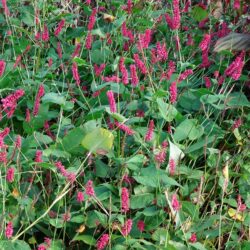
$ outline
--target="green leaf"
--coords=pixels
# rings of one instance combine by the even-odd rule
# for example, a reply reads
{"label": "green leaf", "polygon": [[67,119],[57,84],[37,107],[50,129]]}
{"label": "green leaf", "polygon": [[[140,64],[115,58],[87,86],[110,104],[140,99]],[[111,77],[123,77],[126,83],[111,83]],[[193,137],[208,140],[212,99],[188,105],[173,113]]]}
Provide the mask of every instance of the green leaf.
{"label": "green leaf", "polygon": [[109,189],[107,187],[103,186],[99,186],[95,188],[95,192],[97,197],[100,201],[106,200],[106,199],[110,198],[111,193]]}
{"label": "green leaf", "polygon": [[199,97],[189,90],[188,90],[184,92],[179,98],[178,104],[183,108],[186,110],[190,111],[190,112],[194,111],[198,111],[200,109],[201,103],[199,99]]}
{"label": "green leaf", "polygon": [[90,132],[86,135],[85,136],[81,143],[83,147],[92,152],[97,152],[101,153],[102,151],[106,152],[110,151],[113,145],[114,136],[113,135],[110,131],[103,128],[96,128]]}
{"label": "green leaf", "polygon": [[188,138],[191,140],[194,140],[202,136],[204,131],[203,127],[202,126],[197,124],[198,122],[198,120],[194,119],[186,119],[177,127],[174,134],[174,138],[177,142]]}
{"label": "green leaf", "polygon": [[82,241],[86,244],[91,246],[95,246],[96,245],[96,241],[92,236],[88,235],[78,235],[74,237],[73,240],[74,241]]}
{"label": "green leaf", "polygon": [[145,194],[133,195],[131,196],[130,205],[131,209],[138,209],[143,208],[147,206],[152,203],[153,199],[154,199],[154,195],[150,193],[143,193]]}
{"label": "green leaf", "polygon": [[243,93],[239,92],[233,92],[235,93],[231,93],[228,97],[228,101],[229,100],[226,104],[227,106],[232,107],[237,107],[241,106],[246,107],[250,107],[250,103],[247,98]]}
{"label": "green leaf", "polygon": [[85,219],[83,215],[76,215],[78,216],[73,216],[70,220],[70,222],[75,223],[83,223]]}
{"label": "green leaf", "polygon": [[92,32],[92,35],[96,35],[100,37],[101,39],[105,39],[106,37],[105,33],[99,28],[97,29],[92,30],[91,34]]}
{"label": "green leaf", "polygon": [[34,132],[34,137],[35,141],[37,141],[44,144],[49,144],[53,142],[53,139],[52,141],[51,137],[48,136],[38,132]]}
{"label": "green leaf", "polygon": [[33,15],[34,11],[32,7],[31,9],[30,6],[24,7],[23,5],[22,8],[19,9],[22,11],[21,17],[21,21],[25,23],[26,25],[30,26],[34,26],[35,22],[34,24],[34,13]]}
{"label": "green leaf", "polygon": [[125,162],[126,165],[129,169],[134,170],[138,169],[138,168],[143,166],[143,165],[147,160],[146,156],[141,154],[138,154],[129,159]]}
{"label": "green leaf", "polygon": [[241,248],[242,250],[246,250],[250,249],[250,242],[248,241],[244,241],[242,244]]}
{"label": "green leaf", "polygon": [[64,105],[66,101],[64,97],[56,93],[49,93],[45,94],[42,98],[43,103],[53,103],[61,105]]}
{"label": "green leaf", "polygon": [[165,244],[165,243],[168,239],[168,237],[169,233],[167,229],[163,228],[159,228],[153,233],[152,238],[152,239],[158,242],[159,242],[160,245]]}
{"label": "green leaf", "polygon": [[108,176],[110,170],[108,166],[109,165],[107,165],[102,161],[98,159],[97,159],[95,163],[96,167],[96,175],[97,177],[101,177],[104,178]]}
{"label": "green leaf", "polygon": [[205,104],[209,104],[213,106],[215,108],[220,110],[225,109],[225,104],[224,102],[226,97],[223,95],[212,95],[209,94],[201,96],[200,101]]}
{"label": "green leaf", "polygon": [[199,210],[198,207],[193,204],[192,203],[187,201],[183,201],[182,204],[182,212],[184,212],[191,216],[193,222],[194,221],[198,219]]}
{"label": "green leaf", "polygon": [[177,111],[175,107],[169,104],[165,103],[163,99],[161,98],[157,98],[157,102],[160,113],[160,114],[164,120],[165,119],[168,122],[170,122],[176,117],[177,113]]}
{"label": "green leaf", "polygon": [[159,169],[155,169],[157,168],[153,166],[149,166],[151,167],[143,168],[141,175],[133,176],[133,177],[137,182],[146,186],[153,187],[155,188],[163,185],[165,187],[177,186],[181,187],[180,186],[175,180],[168,176],[166,171]]}
{"label": "green leaf", "polygon": [[208,249],[204,247],[201,243],[197,242],[195,243],[190,243],[190,245],[196,249],[201,250],[206,250]]}
{"label": "green leaf", "polygon": [[111,56],[112,52],[111,50],[107,48],[104,48],[101,50],[98,49],[91,51],[91,58],[92,62],[98,64],[105,63],[110,56]]}
{"label": "green leaf", "polygon": [[49,246],[48,250],[64,250],[65,248],[63,244],[62,240],[52,240],[51,243],[50,248]]}
{"label": "green leaf", "polygon": [[113,23],[113,24],[115,28],[118,28],[124,23],[122,22],[126,21],[126,16],[121,16],[120,18],[116,19]]}
{"label": "green leaf", "polygon": [[63,219],[59,218],[51,218],[50,217],[49,222],[53,227],[58,228],[62,228],[64,226],[64,222]]}
{"label": "green leaf", "polygon": [[206,18],[208,16],[208,12],[199,6],[197,6],[197,5],[193,7],[191,12],[191,16],[197,21],[199,22]]}
{"label": "green leaf", "polygon": [[73,60],[73,62],[76,62],[78,66],[88,65],[86,61],[84,59],[77,57],[76,56]]}
{"label": "green leaf", "polygon": [[87,214],[86,226],[88,226],[90,228],[96,228],[96,223],[97,221],[101,223],[105,228],[107,224],[107,215],[101,213],[95,210],[93,211],[89,211]]}
{"label": "green leaf", "polygon": [[176,241],[169,240],[167,246],[166,250],[188,250],[188,249],[185,245],[180,242],[176,242]]}
{"label": "green leaf", "polygon": [[191,145],[191,146],[187,148],[186,153],[194,153],[192,152],[202,149],[203,151],[204,146],[208,147],[211,143],[213,143],[216,137],[214,136],[209,136],[211,137],[204,138],[200,138],[196,143]]}
{"label": "green leaf", "polygon": [[154,216],[158,214],[159,212],[159,211],[156,206],[153,206],[145,208],[142,212],[145,216]]}
{"label": "green leaf", "polygon": [[122,115],[118,113],[114,113],[108,112],[113,118],[119,122],[123,123],[124,122],[128,119]]}
{"label": "green leaf", "polygon": [[81,142],[84,137],[84,132],[82,128],[78,127],[72,130],[63,138],[62,142],[62,146],[64,150],[68,152],[70,151],[81,144]]}
{"label": "green leaf", "polygon": [[27,243],[23,241],[19,240],[17,240],[13,242],[10,240],[4,240],[0,241],[0,249],[3,250],[31,250],[31,249]]}
{"label": "green leaf", "polygon": [[67,152],[56,148],[56,145],[51,145],[50,147],[44,150],[43,151],[43,155],[47,157],[52,156],[50,155],[58,157],[59,158],[64,158],[68,159],[70,158],[70,154]]}

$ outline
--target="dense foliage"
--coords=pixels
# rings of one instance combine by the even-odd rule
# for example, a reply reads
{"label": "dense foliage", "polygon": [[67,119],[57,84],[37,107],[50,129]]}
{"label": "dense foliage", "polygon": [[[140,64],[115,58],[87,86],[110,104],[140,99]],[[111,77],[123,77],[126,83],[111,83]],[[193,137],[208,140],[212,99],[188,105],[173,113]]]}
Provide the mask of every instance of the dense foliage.
{"label": "dense foliage", "polygon": [[0,233],[0,249],[8,250],[31,249],[112,249],[116,250],[131,249],[165,249],[169,250],[200,249],[250,249],[250,203],[250,170],[249,135],[250,115],[248,62],[249,54],[244,51],[224,51],[217,53],[213,51],[215,41],[233,31],[247,32],[249,4],[245,1],[196,1],[182,0],[164,1],[116,0],[106,1],[2,0],[0,8],[0,34],[1,38],[0,67]]}

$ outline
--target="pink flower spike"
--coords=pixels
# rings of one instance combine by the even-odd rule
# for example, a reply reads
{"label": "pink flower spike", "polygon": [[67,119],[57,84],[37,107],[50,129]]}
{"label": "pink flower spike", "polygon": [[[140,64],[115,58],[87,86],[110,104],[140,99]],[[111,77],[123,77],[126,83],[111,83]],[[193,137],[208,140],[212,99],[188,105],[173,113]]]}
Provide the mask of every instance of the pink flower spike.
{"label": "pink flower spike", "polygon": [[65,23],[65,19],[62,19],[59,23],[54,33],[55,36],[58,36],[60,32],[61,32],[63,27],[64,27]]}
{"label": "pink flower spike", "polygon": [[72,183],[75,182],[76,178],[76,175],[74,173],[66,172],[65,176],[67,180],[67,181]]}
{"label": "pink flower spike", "polygon": [[102,64],[99,66],[96,64],[95,63],[94,68],[95,76],[98,77],[101,75],[106,66],[106,64]]}
{"label": "pink flower spike", "polygon": [[47,245],[49,248],[51,245],[51,241],[53,241],[49,238],[48,237],[44,237],[44,241]]}
{"label": "pink flower spike", "polygon": [[10,169],[9,167],[6,174],[6,178],[7,182],[12,183],[14,180],[14,176],[15,170],[12,166]]}
{"label": "pink flower spike", "polygon": [[37,40],[40,40],[41,36],[40,32],[37,32],[34,37],[36,41]]}
{"label": "pink flower spike", "polygon": [[158,60],[159,61],[163,62],[167,60],[168,56],[168,51],[166,49],[166,45],[164,42],[161,46],[160,42],[157,42],[156,45],[156,52]]}
{"label": "pink flower spike", "polygon": [[222,75],[223,76],[219,76],[218,80],[218,84],[219,86],[222,85],[225,80],[225,77]]}
{"label": "pink flower spike", "polygon": [[186,45],[187,43],[187,46],[193,46],[194,45],[194,41],[191,34],[188,34],[187,38],[188,38]]}
{"label": "pink flower spike", "polygon": [[203,38],[203,39],[199,45],[199,48],[203,51],[208,50],[211,39],[211,35],[209,34],[205,34]]}
{"label": "pink flower spike", "polygon": [[50,68],[51,67],[53,63],[53,59],[51,58],[49,58],[48,61],[48,67]]}
{"label": "pink flower spike", "polygon": [[234,0],[234,6],[233,4],[234,9],[240,9],[240,0]]}
{"label": "pink flower spike", "polygon": [[114,96],[113,92],[110,90],[111,91],[107,91],[107,94],[106,92],[108,99],[111,113],[115,113],[117,112],[115,99]]}
{"label": "pink flower spike", "polygon": [[55,161],[55,165],[56,167],[63,176],[66,176],[67,174],[67,172],[65,168],[60,161],[56,162]]}
{"label": "pink flower spike", "polygon": [[92,11],[92,12],[89,18],[89,22],[87,27],[89,32],[90,31],[94,28],[94,26],[96,21],[96,17],[95,16],[97,12],[96,8],[95,7]]}
{"label": "pink flower spike", "polygon": [[126,235],[127,237],[130,232],[132,228],[133,223],[132,219],[128,219],[124,224],[124,225],[121,229],[122,234],[125,238]]}
{"label": "pink flower spike", "polygon": [[240,212],[244,212],[246,209],[246,205],[242,203],[242,200],[241,195],[238,195],[237,198],[237,210]]}
{"label": "pink flower spike", "polygon": [[242,125],[242,119],[240,118],[236,120],[235,119],[233,126],[232,125],[232,130],[234,130],[238,128]]}
{"label": "pink flower spike", "polygon": [[15,143],[15,147],[18,149],[22,149],[21,148],[22,139],[20,135],[17,135]]}
{"label": "pink flower spike", "polygon": [[139,81],[136,70],[136,66],[137,65],[134,64],[130,65],[130,73],[132,86],[135,87],[138,85]]}
{"label": "pink flower spike", "polygon": [[192,234],[189,240],[192,244],[193,243],[197,242],[197,237],[195,233],[192,233]]}
{"label": "pink flower spike", "polygon": [[185,3],[185,5],[182,11],[184,13],[190,12],[189,11],[189,9],[191,5],[191,0],[186,0]]}
{"label": "pink flower spike", "polygon": [[76,197],[77,202],[81,203],[82,202],[84,201],[84,193],[80,191],[78,191]]}
{"label": "pink flower spike", "polygon": [[126,24],[126,22],[123,22],[121,28],[121,32],[124,37],[127,37],[127,34],[128,30]]}
{"label": "pink flower spike", "polygon": [[178,195],[174,194],[173,193],[172,200],[171,204],[174,210],[175,211],[179,211],[180,210],[180,206],[179,202],[177,198],[177,196]]}
{"label": "pink flower spike", "polygon": [[49,31],[47,26],[45,25],[44,24],[42,35],[42,39],[44,42],[48,42],[49,40]]}
{"label": "pink flower spike", "polygon": [[139,220],[137,224],[137,226],[138,230],[142,233],[145,229],[145,225],[144,221],[140,220]]}
{"label": "pink flower spike", "polygon": [[80,77],[78,71],[78,67],[76,62],[73,62],[72,67],[72,71],[73,77],[76,82],[76,85],[79,86],[80,86]]}
{"label": "pink flower spike", "polygon": [[139,34],[138,39],[138,41],[137,46],[139,51],[143,50],[141,49],[146,49],[148,48],[151,41],[152,31],[151,29],[146,29],[148,30],[145,30],[144,34]]}
{"label": "pink flower spike", "polygon": [[151,141],[153,137],[154,125],[154,121],[152,120],[150,120],[148,130],[145,136],[145,141]]}
{"label": "pink flower spike", "polygon": [[122,80],[117,76],[113,75],[113,76],[102,77],[102,80],[105,82],[113,82],[118,83]]}
{"label": "pink flower spike", "polygon": [[62,59],[62,52],[61,43],[59,42],[57,42],[57,52],[59,59]]}
{"label": "pink flower spike", "polygon": [[88,32],[86,39],[85,46],[86,49],[90,50],[92,46],[93,37],[92,36],[91,32]]}
{"label": "pink flower spike", "polygon": [[1,100],[3,108],[6,113],[8,118],[11,118],[13,115],[15,111],[17,104],[18,99],[19,99],[25,94],[24,90],[20,89],[18,90],[17,90],[13,93],[9,95]]}
{"label": "pink flower spike", "polygon": [[6,0],[2,0],[2,6],[4,10],[5,15],[8,16],[10,15],[10,12],[7,5],[7,1]]}
{"label": "pink flower spike", "polygon": [[119,69],[122,75],[122,82],[125,86],[126,85],[129,83],[128,77],[128,73],[124,63],[124,59],[122,56],[120,59],[119,65]]}
{"label": "pink flower spike", "polygon": [[209,77],[204,77],[205,84],[206,88],[210,88],[212,84],[211,85],[211,81]]}
{"label": "pink flower spike", "polygon": [[63,221],[66,222],[70,221],[71,217],[71,216],[70,212],[67,212],[63,214],[62,217]]}
{"label": "pink flower spike", "polygon": [[71,57],[74,58],[74,57],[78,57],[80,53],[81,49],[81,44],[79,43],[77,43],[75,47],[75,49]]}
{"label": "pink flower spike", "polygon": [[165,18],[168,25],[169,25],[170,29],[175,30],[180,28],[181,16],[179,6],[179,0],[173,0],[173,15],[172,19],[169,15],[170,14],[165,14]]}
{"label": "pink flower spike", "polygon": [[126,213],[127,212],[129,211],[130,202],[129,197],[129,192],[127,188],[123,187],[121,193],[121,207],[122,207],[121,211]]}
{"label": "pink flower spike", "polygon": [[39,112],[40,104],[41,97],[45,94],[44,86],[41,84],[39,87],[35,100],[33,111],[33,116],[37,116]]}
{"label": "pink flower spike", "polygon": [[170,103],[172,103],[172,104],[176,102],[177,98],[177,86],[176,82],[172,82],[169,89],[170,97]]}
{"label": "pink flower spike", "polygon": [[35,156],[35,162],[40,163],[38,162],[43,162],[42,157],[42,151],[41,150],[37,150]]}
{"label": "pink flower spike", "polygon": [[121,130],[123,131],[128,135],[133,135],[134,133],[134,131],[126,125],[124,124],[118,123],[120,122],[115,121],[115,125]]}
{"label": "pink flower spike", "polygon": [[193,70],[192,69],[188,69],[186,70],[182,73],[181,74],[178,79],[178,82],[180,82],[186,79],[189,75],[193,74]]}
{"label": "pink flower spike", "polygon": [[18,55],[13,66],[13,70],[14,69],[20,64],[22,57],[21,55]]}
{"label": "pink flower spike", "polygon": [[85,193],[89,196],[95,196],[95,192],[93,186],[93,182],[90,180],[89,179],[85,186]]}
{"label": "pink flower spike", "polygon": [[237,80],[240,78],[244,64],[244,59],[245,53],[244,51],[240,53],[236,58],[228,67],[225,71],[225,75],[228,76],[232,77],[232,79]]}
{"label": "pink flower spike", "polygon": [[0,151],[0,163],[4,163],[6,165],[8,161],[7,158],[7,152],[5,151]]}
{"label": "pink flower spike", "polygon": [[107,234],[103,234],[99,240],[97,242],[96,246],[97,250],[103,250],[107,245],[109,241],[109,235]]}
{"label": "pink flower spike", "polygon": [[131,14],[132,10],[132,5],[133,7],[132,0],[128,0],[127,3],[127,8],[126,9],[128,14]]}
{"label": "pink flower spike", "polygon": [[4,143],[4,138],[9,134],[10,130],[7,126],[3,131],[0,132],[0,150],[2,148],[6,148],[6,145]]}
{"label": "pink flower spike", "polygon": [[176,70],[176,66],[174,61],[169,61],[168,65],[168,69],[167,72],[163,72],[161,76],[161,82],[163,79],[170,80],[172,76],[172,75],[175,71]]}
{"label": "pink flower spike", "polygon": [[9,222],[6,227],[5,234],[5,236],[9,239],[12,237],[13,233],[13,226],[12,222]]}
{"label": "pink flower spike", "polygon": [[37,249],[38,250],[47,250],[47,246],[43,245],[45,244],[40,244]]}
{"label": "pink flower spike", "polygon": [[169,171],[170,175],[174,175],[175,174],[176,164],[174,160],[174,159],[171,158],[169,161]]}
{"label": "pink flower spike", "polygon": [[2,77],[4,73],[6,65],[5,61],[1,60],[0,61],[0,77]]}
{"label": "pink flower spike", "polygon": [[203,50],[202,53],[202,62],[200,66],[202,68],[207,68],[211,65],[211,61],[209,59],[208,54],[208,50]]}
{"label": "pink flower spike", "polygon": [[142,74],[146,74],[147,73],[147,69],[145,65],[142,60],[141,61],[138,54],[134,54],[133,56],[134,58],[136,67],[139,69]]}

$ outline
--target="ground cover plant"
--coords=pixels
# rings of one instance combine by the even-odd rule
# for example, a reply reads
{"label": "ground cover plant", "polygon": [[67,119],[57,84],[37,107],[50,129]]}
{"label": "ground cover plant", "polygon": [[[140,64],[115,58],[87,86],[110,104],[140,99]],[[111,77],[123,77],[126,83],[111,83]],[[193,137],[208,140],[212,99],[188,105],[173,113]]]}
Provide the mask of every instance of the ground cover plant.
{"label": "ground cover plant", "polygon": [[169,250],[200,249],[250,249],[250,210],[249,99],[249,53],[245,51],[213,51],[216,41],[232,32],[249,33],[249,1],[191,1],[187,0],[151,1],[134,0],[88,1],[73,0],[67,1],[37,0],[33,1],[1,0],[0,11],[0,176],[0,249],[9,250],[30,249],[49,250],[72,249],[144,249],[148,250],[163,249]]}

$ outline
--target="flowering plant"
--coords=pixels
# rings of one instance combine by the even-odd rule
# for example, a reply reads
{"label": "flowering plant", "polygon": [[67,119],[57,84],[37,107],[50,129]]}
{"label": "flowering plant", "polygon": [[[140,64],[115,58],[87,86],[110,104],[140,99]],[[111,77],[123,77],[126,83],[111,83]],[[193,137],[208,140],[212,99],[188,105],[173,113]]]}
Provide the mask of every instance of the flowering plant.
{"label": "flowering plant", "polygon": [[249,7],[248,1],[226,1],[220,11],[223,18],[217,19],[218,7],[213,1],[170,0],[166,1],[75,1],[11,1],[1,0],[0,11],[1,30],[0,79],[0,249],[37,249],[41,250],[70,249],[230,249],[249,249],[249,149],[249,89],[248,52],[225,51],[218,53],[212,51],[216,40],[227,35],[241,24],[241,14],[246,14]]}

